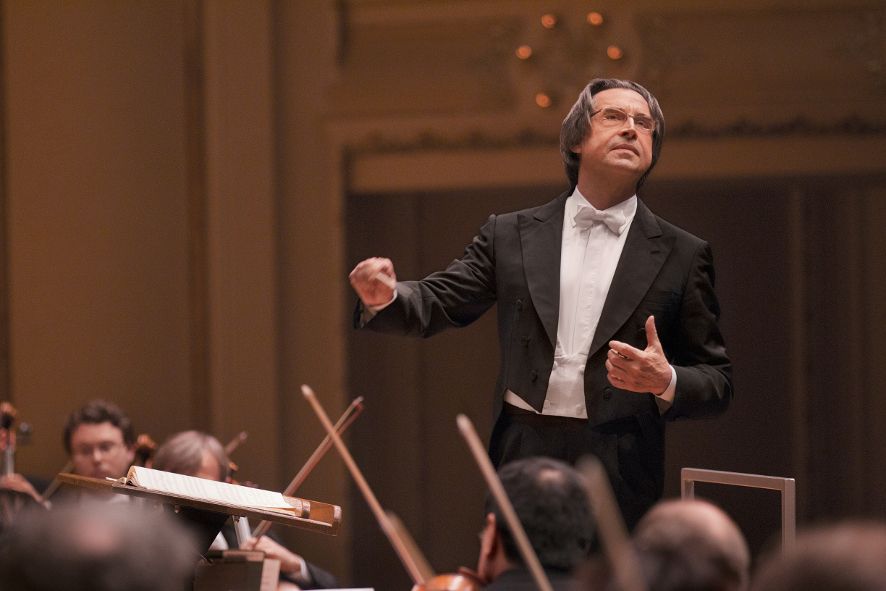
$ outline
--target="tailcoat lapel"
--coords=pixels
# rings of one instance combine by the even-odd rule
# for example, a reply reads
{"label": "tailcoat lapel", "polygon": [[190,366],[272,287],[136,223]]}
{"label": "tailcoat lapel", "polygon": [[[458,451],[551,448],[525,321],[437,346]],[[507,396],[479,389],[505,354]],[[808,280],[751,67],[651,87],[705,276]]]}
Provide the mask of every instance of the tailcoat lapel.
{"label": "tailcoat lapel", "polygon": [[589,360],[603,344],[607,343],[632,315],[658,274],[671,249],[670,243],[662,237],[661,229],[655,217],[642,201],[638,200],[638,207],[607,295],[588,355]]}
{"label": "tailcoat lapel", "polygon": [[527,285],[533,305],[543,325],[553,348],[556,344],[559,310],[560,266],[561,256],[563,221],[565,203],[570,193],[566,192],[553,201],[530,212],[519,214],[518,220],[523,257],[523,264]]}

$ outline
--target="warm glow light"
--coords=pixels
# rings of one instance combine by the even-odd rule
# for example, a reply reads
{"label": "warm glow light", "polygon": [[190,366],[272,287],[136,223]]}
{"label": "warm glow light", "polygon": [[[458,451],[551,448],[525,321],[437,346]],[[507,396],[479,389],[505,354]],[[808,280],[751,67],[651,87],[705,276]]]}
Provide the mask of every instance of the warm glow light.
{"label": "warm glow light", "polygon": [[623,55],[623,52],[621,48],[615,45],[611,45],[607,47],[606,53],[608,57],[612,60],[616,61],[622,59]]}
{"label": "warm glow light", "polygon": [[547,94],[542,92],[535,95],[535,101],[538,107],[545,109],[551,107],[552,103],[552,98]]}
{"label": "warm glow light", "polygon": [[548,13],[541,16],[541,23],[544,28],[548,29],[552,29],[556,27],[558,20],[555,14]]}
{"label": "warm glow light", "polygon": [[603,15],[598,12],[589,12],[586,17],[589,25],[595,26],[599,26],[603,24],[604,20]]}
{"label": "warm glow light", "polygon": [[516,49],[515,54],[520,60],[526,60],[531,57],[533,52],[532,48],[528,45],[521,45]]}

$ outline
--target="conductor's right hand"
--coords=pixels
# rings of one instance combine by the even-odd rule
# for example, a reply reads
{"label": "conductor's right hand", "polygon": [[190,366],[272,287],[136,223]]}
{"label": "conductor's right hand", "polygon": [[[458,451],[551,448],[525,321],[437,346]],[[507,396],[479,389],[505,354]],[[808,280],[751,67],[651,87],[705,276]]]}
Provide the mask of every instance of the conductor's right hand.
{"label": "conductor's right hand", "polygon": [[396,285],[396,276],[392,260],[385,258],[374,257],[362,261],[350,272],[349,279],[351,284],[364,306],[369,307],[382,306],[388,304],[393,298]]}

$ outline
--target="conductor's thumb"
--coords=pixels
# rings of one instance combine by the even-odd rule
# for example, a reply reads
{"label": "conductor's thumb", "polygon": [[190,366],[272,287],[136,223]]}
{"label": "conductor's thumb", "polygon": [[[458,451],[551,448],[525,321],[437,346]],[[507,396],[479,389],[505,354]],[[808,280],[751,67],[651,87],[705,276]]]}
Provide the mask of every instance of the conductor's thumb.
{"label": "conductor's thumb", "polygon": [[652,348],[661,349],[661,344],[657,332],[654,315],[650,315],[647,319],[645,325],[645,329],[647,341],[647,349]]}

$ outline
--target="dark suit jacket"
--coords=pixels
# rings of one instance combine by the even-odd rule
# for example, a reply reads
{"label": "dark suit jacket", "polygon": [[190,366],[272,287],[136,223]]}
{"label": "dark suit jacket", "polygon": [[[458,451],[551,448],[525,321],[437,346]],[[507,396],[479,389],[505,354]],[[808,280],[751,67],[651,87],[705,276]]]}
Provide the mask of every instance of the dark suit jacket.
{"label": "dark suit jacket", "polygon": [[[523,568],[519,568],[504,572],[496,579],[488,585],[484,587],[484,591],[493,591],[497,590],[506,591],[537,591],[538,587],[529,571]],[[546,570],[546,574],[552,587],[556,591],[568,591],[574,589],[573,580],[568,574],[562,572],[550,570]]]}
{"label": "dark suit jacket", "polygon": [[[585,374],[585,394],[590,427],[606,438],[600,449],[590,450],[603,460],[623,508],[635,501],[641,509],[660,497],[663,484],[664,419],[713,416],[725,410],[732,396],[731,367],[718,325],[719,307],[714,291],[714,272],[709,244],[654,215],[640,200],[628,233],[590,349]],[[499,418],[504,392],[509,388],[541,412],[553,363],[559,311],[559,277],[563,219],[568,191],[546,205],[521,211],[491,216],[465,251],[464,256],[422,280],[397,283],[398,298],[365,324],[371,331],[428,336],[446,328],[467,326],[497,302],[501,365],[495,395],[494,417]],[[644,322],[652,314],[666,355],[678,374],[674,404],[662,417],[652,395],[623,391],[609,384],[605,364],[608,341],[615,339],[643,349],[646,345]]]}

